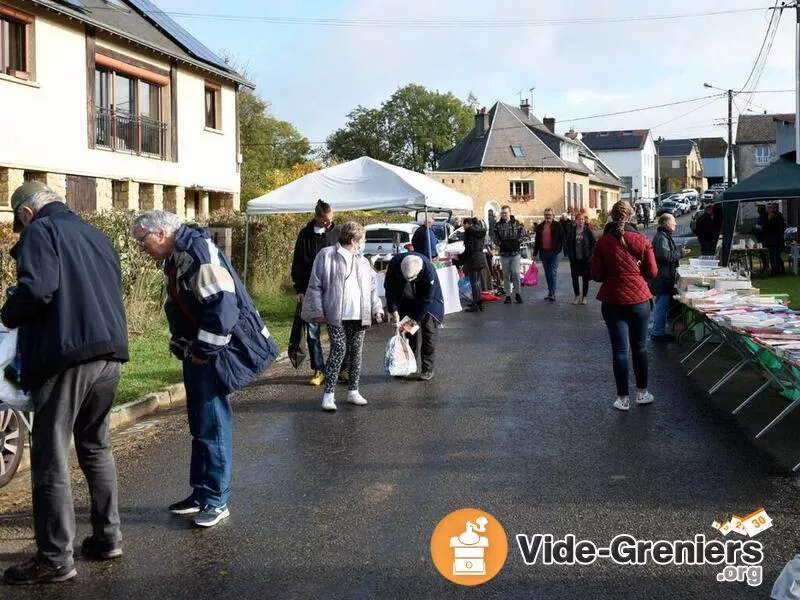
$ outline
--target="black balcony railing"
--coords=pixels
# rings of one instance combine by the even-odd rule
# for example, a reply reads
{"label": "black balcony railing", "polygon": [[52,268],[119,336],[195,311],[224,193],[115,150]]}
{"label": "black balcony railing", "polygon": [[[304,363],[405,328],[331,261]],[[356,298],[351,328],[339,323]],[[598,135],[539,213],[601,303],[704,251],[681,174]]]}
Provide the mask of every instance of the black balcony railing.
{"label": "black balcony railing", "polygon": [[95,140],[97,146],[109,148],[114,151],[156,157],[166,160],[166,140],[167,124],[150,118],[112,110],[96,107],[95,112]]}

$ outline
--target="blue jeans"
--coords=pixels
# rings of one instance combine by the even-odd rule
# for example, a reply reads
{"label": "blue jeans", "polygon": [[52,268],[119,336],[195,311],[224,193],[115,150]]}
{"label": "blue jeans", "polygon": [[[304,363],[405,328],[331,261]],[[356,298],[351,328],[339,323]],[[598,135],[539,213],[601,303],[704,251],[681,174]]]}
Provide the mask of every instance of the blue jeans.
{"label": "blue jeans", "polygon": [[186,390],[187,412],[192,441],[190,471],[190,484],[193,489],[193,496],[199,503],[214,506],[221,506],[227,503],[229,497],[233,455],[232,410],[229,398],[217,390],[215,373],[211,364],[197,365],[188,359],[183,362],[184,383]]}
{"label": "blue jeans", "polygon": [[657,336],[663,336],[666,332],[666,321],[670,306],[671,294],[656,294],[654,300],[653,322],[652,335]]}
{"label": "blue jeans", "polygon": [[546,280],[549,293],[554,296],[556,291],[557,275],[560,253],[550,250],[541,250],[540,255]]}
{"label": "blue jeans", "polygon": [[308,322],[306,325],[308,350],[311,368],[315,371],[324,371],[325,367],[324,356],[320,338],[321,329],[319,323]]}
{"label": "blue jeans", "polygon": [[648,325],[650,314],[649,301],[633,305],[602,304],[601,312],[608,329],[611,343],[613,368],[618,396],[629,396],[628,343],[630,345],[637,388],[646,390],[648,383],[648,361],[646,348]]}

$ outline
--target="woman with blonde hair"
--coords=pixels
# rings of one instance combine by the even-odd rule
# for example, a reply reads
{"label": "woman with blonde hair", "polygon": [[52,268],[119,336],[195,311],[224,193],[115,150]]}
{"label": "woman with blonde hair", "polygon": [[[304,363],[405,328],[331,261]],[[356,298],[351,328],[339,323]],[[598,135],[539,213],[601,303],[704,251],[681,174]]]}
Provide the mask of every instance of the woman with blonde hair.
{"label": "woman with blonde hair", "polygon": [[347,222],[342,226],[338,244],[321,249],[314,261],[308,286],[304,298],[301,317],[305,321],[329,325],[330,355],[325,367],[325,381],[322,409],[326,411],[336,411],[334,392],[339,371],[346,355],[348,360],[349,372],[347,402],[356,405],[366,405],[367,401],[359,392],[359,382],[365,329],[372,324],[373,316],[378,323],[383,320],[383,307],[376,290],[375,274],[368,260],[361,255],[361,247],[365,237],[364,227],[355,222]]}
{"label": "woman with blonde hair", "polygon": [[648,390],[648,359],[646,350],[651,294],[647,281],[657,274],[657,266],[652,245],[646,236],[642,235],[630,222],[633,216],[633,207],[626,201],[618,201],[611,209],[611,222],[606,225],[602,236],[596,243],[591,265],[591,279],[602,283],[596,299],[601,301],[601,311],[609,333],[613,358],[613,369],[617,390],[617,398],[613,405],[617,410],[629,410],[629,390],[628,345],[630,345],[637,389],[636,405],[650,404],[654,398]]}

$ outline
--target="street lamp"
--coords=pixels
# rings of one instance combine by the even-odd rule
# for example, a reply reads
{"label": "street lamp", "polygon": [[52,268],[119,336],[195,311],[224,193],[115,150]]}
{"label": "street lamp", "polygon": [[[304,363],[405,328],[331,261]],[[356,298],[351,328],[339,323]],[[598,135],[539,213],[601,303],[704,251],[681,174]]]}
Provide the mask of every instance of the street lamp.
{"label": "street lamp", "polygon": [[727,181],[729,186],[732,186],[733,174],[733,168],[732,164],[733,156],[732,123],[732,106],[733,90],[729,89],[725,90],[706,83],[702,83],[705,88],[714,89],[727,93],[728,103],[728,140],[727,163]]}

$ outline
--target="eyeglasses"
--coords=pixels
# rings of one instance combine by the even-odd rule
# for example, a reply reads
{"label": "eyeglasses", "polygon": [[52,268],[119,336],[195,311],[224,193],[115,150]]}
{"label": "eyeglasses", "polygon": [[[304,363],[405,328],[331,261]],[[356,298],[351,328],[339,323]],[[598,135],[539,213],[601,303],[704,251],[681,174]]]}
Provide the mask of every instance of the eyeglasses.
{"label": "eyeglasses", "polygon": [[155,232],[149,231],[142,237],[135,238],[137,243],[140,247],[143,247],[147,238]]}

